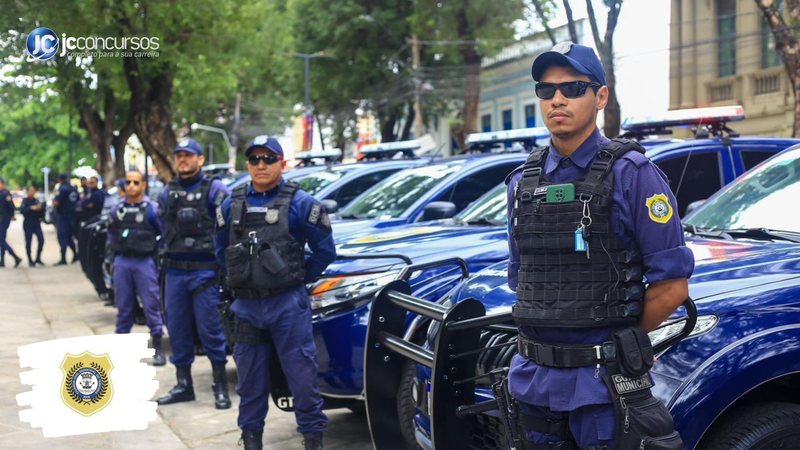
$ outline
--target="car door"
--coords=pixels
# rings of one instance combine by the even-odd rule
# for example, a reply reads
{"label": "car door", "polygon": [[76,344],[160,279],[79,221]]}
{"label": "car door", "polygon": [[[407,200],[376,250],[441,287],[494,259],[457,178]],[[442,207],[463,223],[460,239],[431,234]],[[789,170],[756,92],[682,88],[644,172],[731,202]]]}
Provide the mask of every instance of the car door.
{"label": "car door", "polygon": [[734,166],[736,171],[735,176],[738,176],[754,167],[760,163],[791,145],[792,141],[776,141],[771,141],[734,143],[733,147],[734,161]]}

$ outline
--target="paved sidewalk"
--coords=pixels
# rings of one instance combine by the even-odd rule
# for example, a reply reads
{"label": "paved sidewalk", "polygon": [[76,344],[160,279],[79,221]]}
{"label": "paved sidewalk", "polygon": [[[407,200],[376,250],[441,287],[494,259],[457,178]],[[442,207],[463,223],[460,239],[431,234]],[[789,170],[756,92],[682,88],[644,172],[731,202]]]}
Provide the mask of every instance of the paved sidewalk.
{"label": "paved sidewalk", "polygon": [[[211,368],[207,357],[198,357],[192,368],[197,401],[158,408],[158,418],[144,431],[113,432],[60,438],[45,439],[40,430],[19,421],[15,395],[31,388],[19,382],[20,369],[17,353],[18,346],[52,339],[114,332],[115,309],[103,306],[77,263],[67,266],[51,267],[58,259],[58,247],[53,226],[44,225],[46,243],[42,259],[49,266],[29,268],[25,259],[18,269],[13,269],[13,261],[6,257],[6,268],[0,268],[0,322],[2,326],[2,345],[0,349],[0,449],[42,449],[52,450],[71,449],[208,449],[235,448],[240,434],[236,422],[239,399],[234,391],[236,373],[231,357],[228,366],[233,407],[224,411],[214,410],[211,388]],[[326,411],[330,419],[325,439],[326,449],[372,449],[365,417],[346,410]],[[295,431],[294,415],[279,410],[271,403],[264,437],[265,449],[302,449],[301,438]],[[20,256],[25,258],[20,215],[9,229],[9,243]],[[174,368],[169,364],[156,370],[160,386],[156,395],[162,395],[174,385]],[[135,326],[134,332],[148,333],[146,326]]]}

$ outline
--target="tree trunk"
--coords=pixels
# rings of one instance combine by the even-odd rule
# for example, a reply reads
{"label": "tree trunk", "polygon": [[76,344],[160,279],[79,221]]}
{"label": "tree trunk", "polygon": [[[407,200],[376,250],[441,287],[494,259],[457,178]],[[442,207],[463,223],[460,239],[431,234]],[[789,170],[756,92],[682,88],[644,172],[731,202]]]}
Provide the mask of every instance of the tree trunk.
{"label": "tree trunk", "polygon": [[157,170],[160,178],[166,182],[170,181],[175,175],[173,150],[177,142],[172,126],[172,117],[170,104],[172,92],[172,79],[171,68],[162,66],[159,74],[150,79],[145,80],[140,71],[138,58],[124,57],[123,62],[126,79],[131,92],[130,104],[133,129],[143,146],[147,155],[152,159]]}
{"label": "tree trunk", "polygon": [[133,126],[131,122],[127,122],[123,128],[119,130],[118,134],[114,135],[112,139],[112,143],[115,158],[113,168],[113,180],[124,178],[126,173],[126,168],[124,162],[125,151],[126,145],[130,137],[133,133]]}
{"label": "tree trunk", "polygon": [[578,43],[578,36],[575,22],[573,16],[573,14],[569,0],[563,0],[563,5],[566,13],[567,21],[567,25],[569,32],[571,41],[574,43]]}
{"label": "tree trunk", "polygon": [[604,124],[603,128],[605,136],[611,138],[619,136],[621,122],[620,120],[621,112],[616,93],[616,83],[613,59],[613,51],[611,51],[611,56],[606,55],[603,59],[603,64],[606,75],[606,80],[609,92],[608,102],[604,110]]}
{"label": "tree trunk", "polygon": [[396,123],[396,115],[389,113],[379,114],[379,118],[381,130],[381,142],[394,142],[396,138],[394,130]]}
{"label": "tree trunk", "polygon": [[621,8],[622,0],[611,0],[607,2],[608,6],[608,15],[605,35],[601,39],[596,18],[592,4],[592,0],[586,0],[587,12],[592,33],[600,58],[604,68],[606,79],[606,84],[609,90],[609,100],[604,112],[604,134],[609,138],[618,136],[621,122],[620,118],[621,112],[615,91],[615,82],[613,41],[613,37]]}
{"label": "tree trunk", "polygon": [[[540,1],[541,0],[532,0],[532,3],[539,18],[543,26],[548,37],[554,46],[557,42],[552,29],[550,28],[547,17],[546,17]],[[565,0],[566,3],[569,0]]]}
{"label": "tree trunk", "polygon": [[481,55],[478,51],[475,41],[475,33],[467,14],[469,2],[465,0],[455,16],[458,36],[460,40],[471,42],[471,44],[466,44],[459,47],[464,66],[465,83],[464,102],[462,112],[462,124],[453,130],[453,135],[460,150],[464,151],[466,136],[476,130],[480,97]]}
{"label": "tree trunk", "polygon": [[[791,85],[795,101],[794,108],[793,137],[800,137],[800,100],[797,95],[800,90],[800,43],[792,31],[795,27],[789,27],[776,7],[774,0],[754,0],[768,22],[775,39],[775,48],[781,57]],[[800,4],[795,0],[786,2],[785,7],[789,15],[794,21],[800,17]]]}
{"label": "tree trunk", "polygon": [[[400,138],[400,140],[409,140],[410,136],[410,132],[414,124],[416,116],[415,106],[413,100],[407,104],[407,108],[408,112],[403,128]],[[417,140],[420,136],[416,136]]]}

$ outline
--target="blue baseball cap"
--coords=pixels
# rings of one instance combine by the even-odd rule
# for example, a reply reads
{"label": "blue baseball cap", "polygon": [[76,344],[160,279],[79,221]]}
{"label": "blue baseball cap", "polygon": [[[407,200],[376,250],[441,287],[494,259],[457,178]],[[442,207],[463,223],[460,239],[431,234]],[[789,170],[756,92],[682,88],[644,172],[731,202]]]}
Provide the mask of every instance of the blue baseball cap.
{"label": "blue baseball cap", "polygon": [[281,157],[285,156],[284,155],[282,147],[276,138],[266,135],[261,135],[254,138],[248,145],[245,151],[245,156],[249,156],[252,151],[257,148],[264,148]]}
{"label": "blue baseball cap", "polygon": [[203,151],[202,148],[198,142],[191,138],[182,138],[178,143],[173,153],[177,153],[183,151],[196,154],[197,155],[203,155]]}
{"label": "blue baseball cap", "polygon": [[63,172],[59,174],[57,178],[60,180],[67,180],[69,179],[69,175],[67,173],[63,173]]}
{"label": "blue baseball cap", "polygon": [[547,68],[553,65],[561,65],[571,67],[578,72],[593,78],[602,85],[606,85],[605,74],[602,64],[598,57],[592,48],[582,45],[569,42],[559,42],[552,49],[539,55],[532,64],[531,73],[534,80],[538,82]]}

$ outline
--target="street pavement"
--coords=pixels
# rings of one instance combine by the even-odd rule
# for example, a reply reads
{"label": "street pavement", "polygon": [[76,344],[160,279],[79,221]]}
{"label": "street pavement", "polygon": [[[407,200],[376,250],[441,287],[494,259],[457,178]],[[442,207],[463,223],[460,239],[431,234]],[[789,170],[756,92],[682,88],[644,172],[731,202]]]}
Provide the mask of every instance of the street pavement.
{"label": "street pavement", "polygon": [[[197,401],[159,407],[156,421],[150,422],[148,430],[100,433],[78,436],[45,439],[40,429],[34,429],[19,420],[15,395],[31,388],[19,382],[19,374],[26,370],[19,367],[17,346],[59,338],[114,333],[115,308],[103,306],[77,263],[66,266],[52,267],[60,256],[53,226],[43,225],[45,233],[45,248],[42,259],[48,267],[29,268],[25,259],[18,269],[13,269],[13,260],[6,256],[6,268],[0,268],[0,322],[2,326],[2,345],[0,351],[0,449],[43,449],[53,450],[70,449],[207,449],[236,448],[240,435],[236,422],[239,399],[234,390],[237,374],[231,357],[227,366],[231,387],[232,409],[218,411],[213,407],[211,367],[207,358],[198,356],[192,368]],[[326,449],[371,449],[366,417],[345,409],[325,411],[330,420],[325,438]],[[302,449],[302,437],[296,432],[293,414],[278,410],[271,402],[264,435],[265,449]],[[24,239],[19,214],[8,231],[9,242],[17,254],[24,258]],[[174,367],[169,364],[157,369],[157,378],[160,384],[156,396],[162,395],[175,384]],[[133,332],[148,333],[146,326],[136,325]]]}

